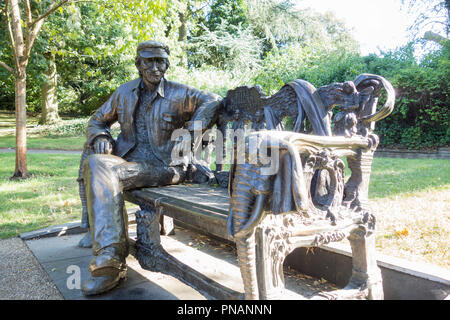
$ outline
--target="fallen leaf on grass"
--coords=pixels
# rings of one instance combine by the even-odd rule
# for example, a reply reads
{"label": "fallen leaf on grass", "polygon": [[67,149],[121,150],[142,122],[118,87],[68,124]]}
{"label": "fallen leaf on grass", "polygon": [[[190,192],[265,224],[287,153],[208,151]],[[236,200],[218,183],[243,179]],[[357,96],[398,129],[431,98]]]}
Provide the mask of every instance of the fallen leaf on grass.
{"label": "fallen leaf on grass", "polygon": [[402,230],[396,230],[394,231],[397,236],[401,238],[401,237],[406,236],[410,235],[409,234],[409,231],[405,228]]}

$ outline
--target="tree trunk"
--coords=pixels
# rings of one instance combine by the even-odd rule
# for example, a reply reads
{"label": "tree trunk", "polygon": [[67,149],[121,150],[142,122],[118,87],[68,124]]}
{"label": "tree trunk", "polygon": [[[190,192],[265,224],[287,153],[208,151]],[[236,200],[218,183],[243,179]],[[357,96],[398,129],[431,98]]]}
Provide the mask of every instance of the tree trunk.
{"label": "tree trunk", "polygon": [[41,88],[42,102],[42,110],[41,117],[39,123],[42,124],[49,124],[59,122],[60,118],[58,114],[58,103],[56,91],[57,89],[57,74],[56,70],[55,57],[51,53],[48,57],[48,68],[44,75],[45,75],[45,79],[43,84]]}
{"label": "tree trunk", "polygon": [[13,49],[16,59],[15,90],[15,102],[16,124],[16,156],[15,171],[12,179],[28,177],[27,167],[26,142],[26,70],[28,59],[25,58],[25,48],[19,4],[18,0],[10,0],[11,7],[12,25],[14,36],[14,42]]}
{"label": "tree trunk", "polygon": [[27,178],[28,176],[27,166],[26,125],[26,76],[25,71],[19,73],[15,80],[15,93],[16,115],[16,163],[15,170],[14,174],[12,178]]}
{"label": "tree trunk", "polygon": [[[24,178],[28,177],[27,167],[26,124],[26,69],[28,64],[30,53],[37,35],[42,27],[46,17],[70,0],[62,0],[57,4],[52,5],[48,10],[33,21],[30,4],[30,1],[25,1],[26,21],[22,20],[19,4],[19,0],[7,0],[6,4],[10,5],[11,22],[9,19],[8,8],[5,6],[5,16],[7,19],[7,25],[12,49],[15,62],[15,70],[14,74],[15,80],[15,99],[16,121],[16,165],[14,174],[11,179]],[[23,26],[26,26],[24,40],[24,35]]]}

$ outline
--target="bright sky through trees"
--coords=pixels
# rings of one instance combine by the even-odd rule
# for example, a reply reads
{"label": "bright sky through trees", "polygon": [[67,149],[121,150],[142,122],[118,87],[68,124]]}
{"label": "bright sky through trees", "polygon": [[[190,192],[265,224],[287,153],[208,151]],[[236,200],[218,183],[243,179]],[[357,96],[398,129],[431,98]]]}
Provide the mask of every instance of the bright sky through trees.
{"label": "bright sky through trees", "polygon": [[352,31],[355,38],[360,44],[361,48],[361,54],[366,55],[370,53],[379,53],[379,49],[384,50],[394,49],[405,44],[411,38],[407,28],[414,23],[414,17],[405,10],[401,10],[401,0],[379,0],[375,1],[369,0],[296,0],[299,8],[309,7],[317,12],[322,13],[329,11],[334,12],[337,17],[343,20]]}

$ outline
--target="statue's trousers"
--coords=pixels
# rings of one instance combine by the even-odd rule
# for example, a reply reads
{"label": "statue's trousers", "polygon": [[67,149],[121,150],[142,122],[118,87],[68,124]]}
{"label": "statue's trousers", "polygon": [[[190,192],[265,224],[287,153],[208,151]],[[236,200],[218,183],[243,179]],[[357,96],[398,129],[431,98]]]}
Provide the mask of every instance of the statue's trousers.
{"label": "statue's trousers", "polygon": [[160,186],[179,183],[185,179],[185,171],[179,167],[155,166],[154,163],[142,161],[130,162],[114,155],[94,154],[87,158],[83,165],[83,179],[85,186],[90,228],[93,241],[93,252],[96,256],[102,249],[112,246],[123,257],[128,256],[127,233],[127,217],[124,205],[123,191],[136,188]]}

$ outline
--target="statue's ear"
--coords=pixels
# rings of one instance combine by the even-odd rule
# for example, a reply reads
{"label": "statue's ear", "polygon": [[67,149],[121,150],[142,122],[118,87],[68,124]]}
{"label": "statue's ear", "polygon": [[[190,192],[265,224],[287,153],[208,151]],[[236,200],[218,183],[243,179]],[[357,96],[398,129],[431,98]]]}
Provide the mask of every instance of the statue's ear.
{"label": "statue's ear", "polygon": [[168,70],[170,66],[170,62],[169,59],[165,58],[166,68],[166,72]]}
{"label": "statue's ear", "polygon": [[136,68],[138,68],[139,70],[140,60],[139,56],[136,56],[135,60],[135,64]]}
{"label": "statue's ear", "polygon": [[141,61],[139,56],[138,55],[135,59],[135,65],[139,73],[139,76],[142,77],[142,74],[140,69],[140,65]]}

